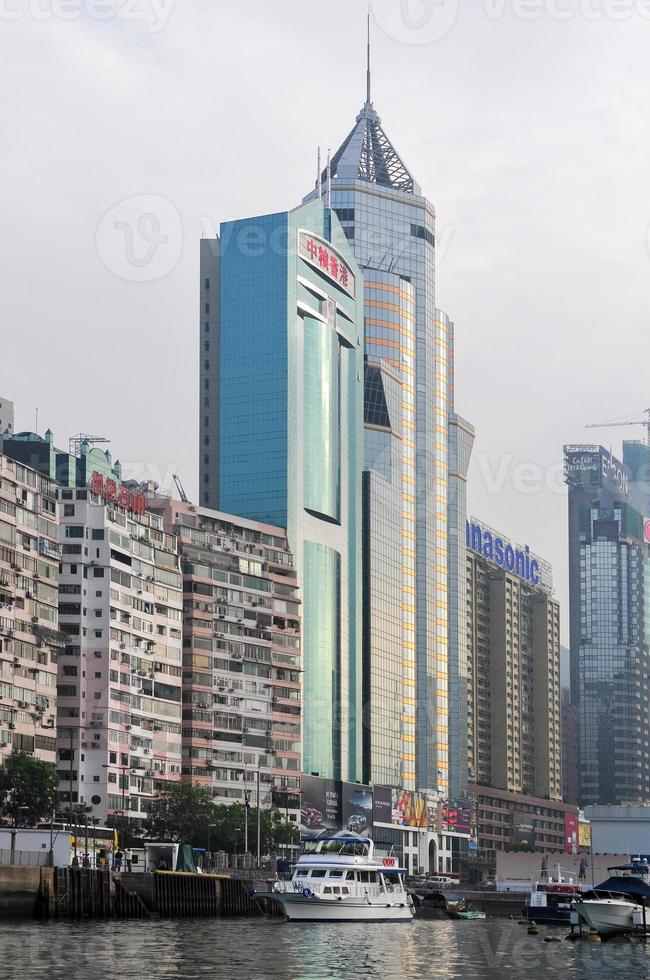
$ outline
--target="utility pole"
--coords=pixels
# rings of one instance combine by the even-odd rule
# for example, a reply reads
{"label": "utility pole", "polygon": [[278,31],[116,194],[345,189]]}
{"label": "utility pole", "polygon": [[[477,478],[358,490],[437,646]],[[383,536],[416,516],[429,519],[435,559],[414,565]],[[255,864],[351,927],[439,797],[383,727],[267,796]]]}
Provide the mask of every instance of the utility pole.
{"label": "utility pole", "polygon": [[258,758],[257,773],[257,866],[259,869],[261,862],[261,811],[260,788],[260,767],[259,760]]}
{"label": "utility pole", "polygon": [[245,838],[244,847],[245,853],[248,853],[248,813],[250,805],[250,791],[247,789],[245,789],[245,828],[244,826]]}

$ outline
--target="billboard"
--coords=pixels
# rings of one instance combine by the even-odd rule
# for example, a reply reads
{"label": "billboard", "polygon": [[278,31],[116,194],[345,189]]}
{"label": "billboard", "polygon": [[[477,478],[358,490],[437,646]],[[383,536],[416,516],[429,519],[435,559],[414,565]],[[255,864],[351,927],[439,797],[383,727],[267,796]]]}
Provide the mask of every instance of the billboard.
{"label": "billboard", "polygon": [[535,847],[535,831],[531,814],[515,812],[513,815],[513,843],[524,846]]}
{"label": "billboard", "polygon": [[576,854],[578,846],[578,813],[567,812],[565,815],[565,841],[564,852],[570,854]]}
{"label": "billboard", "polygon": [[373,810],[374,822],[399,827],[427,828],[429,824],[429,810],[426,796],[421,794],[393,787],[383,787],[379,786],[374,788],[374,799]]}
{"label": "billboard", "polygon": [[340,783],[318,777],[302,776],[301,781],[301,803],[300,830],[302,839],[311,839],[327,833],[336,834],[341,828]]}
{"label": "billboard", "polygon": [[334,835],[343,830],[350,830],[363,836],[371,836],[373,823],[373,793],[370,786],[354,783],[347,783],[310,776],[301,776],[301,805],[300,830],[302,839],[312,839],[320,836]]}
{"label": "billboard", "polygon": [[343,782],[341,786],[341,826],[343,830],[349,830],[364,836],[371,836],[373,823],[373,793],[370,786],[354,783]]}
{"label": "billboard", "polygon": [[591,823],[586,820],[580,819],[578,829],[578,843],[580,847],[591,848]]}
{"label": "billboard", "polygon": [[467,801],[447,800],[442,802],[442,811],[441,820],[443,833],[470,835],[472,828],[472,809],[471,804]]}

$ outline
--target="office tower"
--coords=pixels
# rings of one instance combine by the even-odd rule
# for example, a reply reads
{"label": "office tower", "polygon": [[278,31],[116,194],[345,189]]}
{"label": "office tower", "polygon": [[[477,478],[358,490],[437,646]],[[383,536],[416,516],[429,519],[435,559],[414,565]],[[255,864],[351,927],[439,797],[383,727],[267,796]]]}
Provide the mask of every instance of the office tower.
{"label": "office tower", "polygon": [[361,539],[361,489],[363,405],[363,281],[338,219],[321,198],[292,211],[222,224],[218,241],[202,243],[201,284],[202,297],[201,338],[200,501],[228,513],[286,528],[301,591],[302,605],[304,727],[303,754],[305,771],[354,781],[362,778]]}
{"label": "office tower", "polygon": [[577,708],[579,756],[579,802],[581,806],[593,804],[647,803],[650,799],[650,741],[648,704],[650,660],[647,637],[645,596],[648,564],[642,513],[631,502],[638,488],[630,485],[630,470],[600,445],[570,445],[564,447],[565,477],[568,487],[571,689],[572,699]]}
{"label": "office tower", "polygon": [[0,760],[12,752],[25,752],[47,762],[55,763],[56,757],[55,727],[57,704],[57,658],[62,646],[62,638],[58,631],[58,589],[60,553],[55,484],[49,479],[5,455],[0,456]]}
{"label": "office tower", "polygon": [[559,603],[553,598],[551,567],[530,552],[528,547],[513,546],[505,536],[472,518],[467,524],[467,645],[468,697],[468,762],[473,784],[555,801],[562,799],[561,758],[561,721]]}
{"label": "office tower", "polygon": [[248,802],[257,806],[258,770],[261,806],[274,804],[296,822],[300,808],[301,734],[301,699],[300,598],[286,531],[156,495],[147,497],[147,507],[162,516],[165,530],[177,538],[184,573],[183,718],[182,777],[210,788],[216,803]]}
{"label": "office tower", "polygon": [[473,438],[473,428],[454,413],[453,324],[435,305],[435,211],[387,135],[372,102],[369,70],[366,101],[350,132],[306,200],[325,195],[338,216],[363,273],[365,328],[364,551],[364,627],[365,779],[455,795],[466,787],[464,664],[462,616],[464,580],[464,486]]}

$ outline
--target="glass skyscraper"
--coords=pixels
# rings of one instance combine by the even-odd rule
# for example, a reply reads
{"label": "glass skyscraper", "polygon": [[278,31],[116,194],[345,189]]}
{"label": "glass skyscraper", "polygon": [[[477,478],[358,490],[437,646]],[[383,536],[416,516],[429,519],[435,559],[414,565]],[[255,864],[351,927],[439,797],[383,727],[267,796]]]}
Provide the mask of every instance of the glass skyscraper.
{"label": "glass skyscraper", "polygon": [[[579,754],[579,804],[650,803],[649,631],[644,618],[647,566],[643,519],[634,495],[630,470],[601,446],[573,445],[564,447],[566,481],[569,488],[569,551],[571,695],[577,709]],[[630,453],[635,462],[640,454]]]}
{"label": "glass skyscraper", "polygon": [[303,771],[354,782],[362,779],[362,624],[361,523],[363,407],[363,280],[352,251],[336,216],[320,198],[293,211],[224,223],[218,240],[201,242],[201,503],[223,511],[286,528],[301,588],[303,656]]}
{"label": "glass skyscraper", "polygon": [[367,99],[350,133],[305,201],[324,195],[337,214],[364,275],[365,348],[364,533],[364,779],[446,794],[457,794],[466,786],[466,658],[464,653],[465,525],[465,483],[474,429],[453,413],[453,324],[435,307],[435,212],[385,132],[371,100],[369,76]]}

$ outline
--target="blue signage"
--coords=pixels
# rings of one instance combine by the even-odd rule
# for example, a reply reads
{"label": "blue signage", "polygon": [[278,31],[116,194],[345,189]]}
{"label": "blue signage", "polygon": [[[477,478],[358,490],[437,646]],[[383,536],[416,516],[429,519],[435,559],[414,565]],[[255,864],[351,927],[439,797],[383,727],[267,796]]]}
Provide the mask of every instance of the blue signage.
{"label": "blue signage", "polygon": [[466,544],[468,548],[488,560],[514,574],[535,586],[539,586],[541,582],[539,562],[531,556],[528,545],[523,549],[516,549],[508,542],[477,524],[466,521]]}

